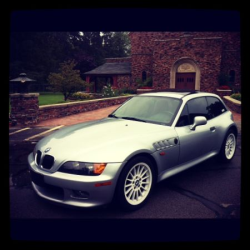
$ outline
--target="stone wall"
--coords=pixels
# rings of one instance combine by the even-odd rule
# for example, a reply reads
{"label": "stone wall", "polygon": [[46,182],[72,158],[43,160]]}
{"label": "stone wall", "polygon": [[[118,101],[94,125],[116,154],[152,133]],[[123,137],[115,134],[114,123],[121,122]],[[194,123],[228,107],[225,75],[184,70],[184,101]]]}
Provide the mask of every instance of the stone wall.
{"label": "stone wall", "polygon": [[118,88],[122,89],[123,88],[129,88],[131,83],[131,76],[129,75],[118,75],[117,78],[117,84]]}
{"label": "stone wall", "polygon": [[240,34],[235,32],[233,33],[228,33],[227,36],[227,40],[228,41],[224,42],[224,47],[222,53],[222,58],[221,71],[226,74],[230,74],[228,73],[232,70],[236,71],[235,72],[235,80],[234,84],[237,86],[241,86],[241,60],[240,55],[241,51],[240,36]]}
{"label": "stone wall", "polygon": [[136,85],[136,78],[141,77],[143,71],[147,71],[147,75],[152,76],[153,80],[153,87],[156,89],[166,89],[170,88],[170,73],[176,61],[182,58],[189,58],[195,62],[200,71],[200,90],[205,91],[214,92],[218,84],[218,77],[221,71],[226,71],[235,70],[236,74],[236,82],[240,85],[240,32],[130,32],[131,47],[132,85]]}
{"label": "stone wall", "polygon": [[25,125],[29,125],[36,124],[38,121],[39,107],[38,102],[38,98],[39,94],[37,93],[28,93],[26,94],[17,93],[13,94],[10,94],[11,115],[11,119],[19,124]]}
{"label": "stone wall", "polygon": [[[221,44],[221,39],[219,38],[208,39],[204,38],[200,39],[195,39],[192,37],[180,37],[180,39],[171,40],[163,41],[156,42],[155,48],[158,53],[153,55],[158,55],[158,57],[154,56],[154,60],[153,75],[155,88],[159,89],[170,88],[170,73],[171,69],[177,60],[183,58],[189,58],[194,61],[196,65],[200,68],[201,75],[200,84],[200,91],[206,91],[213,92],[217,83],[217,79],[220,71],[221,55],[220,56]],[[161,53],[162,50],[166,50],[164,54]]]}
{"label": "stone wall", "polygon": [[132,97],[130,96],[125,96],[123,97],[117,97],[109,98],[94,100],[75,102],[62,104],[50,105],[40,106],[39,109],[39,122],[42,121],[54,118],[58,118],[66,116],[80,113],[90,111],[115,105],[121,104],[130,98]]}
{"label": "stone wall", "polygon": [[215,94],[219,95],[222,99],[223,96],[230,96],[232,94],[232,90],[220,90],[216,89]]}
{"label": "stone wall", "polygon": [[223,100],[228,107],[229,108],[234,111],[241,114],[241,101],[236,100],[232,98],[229,96],[225,96],[224,95]]}
{"label": "stone wall", "polygon": [[153,66],[152,61],[152,55],[150,54],[134,54],[133,57],[133,59],[131,63],[131,68],[132,82],[132,86],[136,86],[136,80],[139,79],[137,78],[142,79],[142,72],[145,71],[147,75],[147,77],[152,77],[152,70]]}

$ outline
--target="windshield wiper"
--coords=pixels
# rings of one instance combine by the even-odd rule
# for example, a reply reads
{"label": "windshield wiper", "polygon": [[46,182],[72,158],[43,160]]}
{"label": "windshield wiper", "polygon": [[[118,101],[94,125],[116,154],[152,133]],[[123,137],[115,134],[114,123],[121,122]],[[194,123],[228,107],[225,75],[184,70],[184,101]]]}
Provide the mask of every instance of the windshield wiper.
{"label": "windshield wiper", "polygon": [[146,121],[138,118],[132,117],[121,117],[122,119],[126,119],[131,120],[143,122],[148,122]]}
{"label": "windshield wiper", "polygon": [[108,117],[117,118],[119,118],[117,116],[113,114],[109,114]]}

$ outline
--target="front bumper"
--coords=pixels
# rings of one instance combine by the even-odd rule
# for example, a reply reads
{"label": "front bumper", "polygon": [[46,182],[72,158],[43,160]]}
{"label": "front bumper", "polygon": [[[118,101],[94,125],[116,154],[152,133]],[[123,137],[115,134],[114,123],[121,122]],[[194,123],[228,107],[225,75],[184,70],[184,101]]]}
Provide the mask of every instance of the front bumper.
{"label": "front bumper", "polygon": [[[34,160],[33,153],[28,156],[28,160],[31,176],[32,185],[36,193],[41,197],[51,201],[67,205],[82,207],[91,207],[103,205],[111,202],[115,191],[116,183],[123,165],[123,163],[108,163],[105,169],[101,175],[97,176],[83,176],[64,173],[60,172],[56,172],[52,173],[46,172],[37,167]],[[80,191],[81,195],[78,195]],[[104,183],[106,185],[101,185]]]}

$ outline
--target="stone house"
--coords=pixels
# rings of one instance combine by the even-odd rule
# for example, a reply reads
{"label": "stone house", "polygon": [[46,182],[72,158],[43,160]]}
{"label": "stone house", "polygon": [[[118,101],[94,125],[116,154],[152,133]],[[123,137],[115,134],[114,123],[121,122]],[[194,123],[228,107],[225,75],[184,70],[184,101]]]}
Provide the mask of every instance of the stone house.
{"label": "stone house", "polygon": [[137,88],[137,78],[144,80],[151,76],[153,82],[152,87],[157,90],[178,89],[199,90],[203,91],[214,92],[219,85],[218,77],[222,74],[226,74],[230,77],[230,81],[235,87],[240,88],[241,84],[241,69],[240,46],[240,32],[130,32],[129,36],[131,41],[131,57],[121,58],[107,58],[106,63],[91,71],[85,73],[88,82],[95,81],[95,91],[101,89],[97,89],[96,77],[101,76],[107,79],[109,78],[112,85],[118,88],[129,87],[135,89]]}

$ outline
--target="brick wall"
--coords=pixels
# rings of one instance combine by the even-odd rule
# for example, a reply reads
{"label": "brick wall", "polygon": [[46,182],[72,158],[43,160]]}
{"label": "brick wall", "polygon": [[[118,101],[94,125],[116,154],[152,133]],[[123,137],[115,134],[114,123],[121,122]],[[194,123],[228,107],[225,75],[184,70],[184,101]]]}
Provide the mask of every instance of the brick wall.
{"label": "brick wall", "polygon": [[132,84],[134,87],[136,84],[136,82],[137,78],[142,79],[142,72],[145,71],[147,75],[147,77],[152,77],[152,66],[153,68],[152,61],[152,55],[148,54],[143,55],[137,54],[135,55],[133,55],[133,59],[131,65]]}
{"label": "brick wall", "polygon": [[216,89],[215,94],[219,95],[222,99],[223,96],[230,96],[232,94],[232,90],[220,90]]}
{"label": "brick wall", "polygon": [[240,55],[241,51],[240,42],[240,33],[233,32],[235,33],[228,33],[224,40],[224,48],[222,52],[222,58],[221,71],[224,73],[229,74],[230,70],[234,70],[236,72],[235,77],[235,85],[240,87],[241,83],[241,60]]}
{"label": "brick wall", "polygon": [[130,32],[131,47],[132,85],[136,85],[136,78],[141,77],[142,71],[146,71],[148,76],[152,76],[153,80],[153,87],[156,89],[166,89],[170,87],[170,71],[176,61],[184,57],[188,57],[194,61],[200,69],[200,90],[214,92],[218,84],[218,76],[222,70],[227,71],[232,70],[236,70],[236,82],[240,85],[240,32],[154,32]]}
{"label": "brick wall", "polygon": [[159,89],[170,88],[170,71],[172,67],[178,59],[187,57],[193,60],[197,65],[200,69],[201,73],[200,86],[200,91],[209,91],[213,92],[217,83],[217,79],[220,71],[221,57],[221,39],[213,38],[215,39],[208,39],[204,38],[200,39],[195,39],[192,37],[182,37],[178,40],[156,41],[154,57],[153,75],[155,88]]}
{"label": "brick wall", "polygon": [[223,100],[228,107],[229,108],[234,111],[241,114],[241,102],[232,98],[228,96],[224,96],[223,99]]}
{"label": "brick wall", "polygon": [[38,98],[39,94],[37,93],[30,93],[24,94],[17,93],[13,94],[10,94],[11,115],[11,119],[16,121],[18,124],[29,125],[36,124],[38,120],[39,109],[38,102]]}
{"label": "brick wall", "polygon": [[54,118],[57,118],[66,116],[79,113],[84,112],[95,110],[101,108],[109,107],[109,106],[121,104],[130,98],[132,97],[130,96],[126,96],[122,97],[118,97],[108,98],[96,100],[92,100],[84,102],[78,102],[62,104],[51,105],[41,106],[39,108],[39,122],[42,121]]}
{"label": "brick wall", "polygon": [[129,88],[130,86],[131,80],[131,76],[129,75],[118,75],[117,78],[117,84],[119,88]]}

